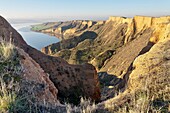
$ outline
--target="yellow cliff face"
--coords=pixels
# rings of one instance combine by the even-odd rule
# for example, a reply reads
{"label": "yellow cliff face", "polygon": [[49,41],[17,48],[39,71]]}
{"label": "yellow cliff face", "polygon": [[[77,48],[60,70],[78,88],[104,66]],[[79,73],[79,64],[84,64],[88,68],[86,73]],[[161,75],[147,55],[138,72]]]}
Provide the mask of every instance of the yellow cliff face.
{"label": "yellow cliff face", "polygon": [[115,21],[117,23],[124,23],[131,24],[133,21],[135,25],[135,27],[137,30],[141,30],[141,29],[150,27],[158,25],[163,23],[166,24],[170,22],[170,16],[162,17],[155,17],[139,16],[135,16],[134,18],[118,17],[111,16],[106,22],[113,21]]}
{"label": "yellow cliff face", "polygon": [[114,21],[117,23],[131,23],[132,21],[132,19],[130,18],[122,17],[118,17],[112,16],[108,18],[110,19],[105,22]]}
{"label": "yellow cliff face", "polygon": [[162,39],[167,38],[165,37],[169,37],[170,25],[169,26],[170,20],[170,16],[162,17],[152,17],[140,16],[136,16],[133,18],[118,17],[114,17],[112,16],[105,22],[113,21],[117,24],[127,24],[128,26],[127,28],[125,42],[123,43],[127,43],[129,39],[133,33],[136,34],[142,32],[147,29],[150,28],[153,30],[153,34],[151,38],[150,39],[151,42],[155,43]]}
{"label": "yellow cliff face", "polygon": [[152,24],[153,26],[164,23],[165,24],[169,23],[170,21],[170,16],[164,16],[166,17],[162,17],[154,18],[152,20]]}
{"label": "yellow cliff face", "polygon": [[[108,41],[114,40],[113,39],[114,34],[118,34],[118,30],[122,29],[120,26],[125,26],[123,29],[126,32],[122,33],[122,34],[124,38],[123,40],[124,46],[118,49],[116,54],[106,61],[102,68],[98,71],[106,71],[110,74],[112,74],[118,76],[122,76],[127,72],[127,68],[139,54],[140,51],[144,51],[146,49],[145,48],[149,42],[156,43],[157,43],[165,39],[169,39],[170,37],[170,18],[169,16],[163,17],[153,17],[139,16],[135,16],[134,18],[114,17],[110,17],[106,22],[106,23],[110,22],[109,25],[110,26],[114,26],[112,31],[110,31],[115,33],[111,34],[110,32],[111,36],[106,38],[111,40]],[[117,32],[114,32],[114,28],[115,30]],[[136,47],[133,49],[131,48]],[[119,63],[123,62],[122,63],[122,64]],[[123,56],[126,55],[125,57]]]}
{"label": "yellow cliff face", "polygon": [[84,21],[83,20],[82,25],[88,25],[86,26],[90,27],[94,24],[93,23],[92,21]]}
{"label": "yellow cliff face", "polygon": [[161,24],[157,25],[154,29],[155,29],[153,33],[151,39],[150,37],[150,42],[157,43],[157,42],[167,38],[170,38],[170,24]]}
{"label": "yellow cliff face", "polygon": [[140,32],[142,30],[151,26],[152,25],[152,21],[153,17],[137,16],[134,17],[134,22],[136,30],[136,32]]}
{"label": "yellow cliff face", "polygon": [[64,32],[64,35],[68,34],[72,34],[76,32],[76,29],[74,28],[70,29],[69,29]]}
{"label": "yellow cliff face", "polygon": [[167,16],[167,17],[154,18],[152,22],[152,29],[154,29],[154,31],[151,38],[150,39],[151,42],[156,43],[159,41],[160,41],[166,38],[169,38],[170,36],[169,37],[170,31],[170,17]]}
{"label": "yellow cliff face", "polygon": [[62,28],[60,27],[58,28],[53,32],[58,33],[60,33],[61,35],[62,31]]}
{"label": "yellow cliff face", "polygon": [[105,23],[105,21],[97,21],[96,25],[101,25]]}
{"label": "yellow cliff face", "polygon": [[94,22],[90,21],[87,23],[88,27],[90,27],[94,24],[92,23]]}
{"label": "yellow cliff face", "polygon": [[111,21],[113,21],[115,23],[114,26],[119,26],[121,24],[127,24],[127,29],[125,35],[126,39],[125,37],[125,42],[123,43],[127,43],[131,34],[132,34],[134,30],[133,19],[132,18],[120,17],[113,16],[109,17],[109,19],[105,22],[107,23]]}
{"label": "yellow cliff face", "polygon": [[137,31],[135,32],[139,32],[143,29],[151,28],[153,31],[153,33],[150,39],[151,42],[156,43],[159,41],[169,37],[170,29],[170,18],[169,16],[165,17],[157,17],[159,18],[153,17],[146,17],[136,16],[135,18],[134,16],[135,26]]}

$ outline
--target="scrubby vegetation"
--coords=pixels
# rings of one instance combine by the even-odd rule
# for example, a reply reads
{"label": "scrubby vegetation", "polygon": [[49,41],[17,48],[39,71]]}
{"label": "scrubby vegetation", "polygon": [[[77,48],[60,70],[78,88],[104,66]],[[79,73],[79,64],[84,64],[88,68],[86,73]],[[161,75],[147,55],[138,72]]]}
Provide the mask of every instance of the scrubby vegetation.
{"label": "scrubby vegetation", "polygon": [[2,42],[0,44],[0,111],[3,112],[18,112],[21,110],[25,111],[24,110],[26,106],[24,104],[26,103],[22,101],[25,99],[25,98],[21,96],[18,96],[19,90],[19,85],[20,75],[22,71],[22,69],[19,63],[19,60],[17,56],[17,53],[14,46],[10,43],[6,43]]}
{"label": "scrubby vegetation", "polygon": [[31,97],[26,96],[24,93],[21,93],[21,88],[20,84],[21,82],[23,69],[21,65],[20,64],[20,57],[18,54],[17,50],[13,44],[11,43],[1,42],[0,45],[0,112],[3,113],[7,113],[5,112],[12,113],[29,113],[37,110],[32,108],[36,108],[34,104],[30,103],[31,101],[30,102]]}
{"label": "scrubby vegetation", "polygon": [[104,52],[99,54],[95,59],[95,66],[97,69],[101,69],[104,64],[104,62],[112,56],[115,52],[114,50],[108,50]]}
{"label": "scrubby vegetation", "polygon": [[[165,99],[170,95],[163,94],[165,93],[163,91],[162,93],[159,97],[155,97],[155,95],[151,94],[149,90],[138,90],[136,92],[124,95],[125,94],[119,94],[118,97],[114,97],[117,98],[122,98],[119,101],[119,103],[114,102],[110,102],[106,104],[105,103],[105,108],[109,110],[112,113],[112,112],[117,113],[168,113],[169,109],[169,103],[170,103],[169,99]],[[111,99],[110,101],[112,101]]]}
{"label": "scrubby vegetation", "polygon": [[50,22],[52,23],[47,23],[35,25],[30,26],[32,27],[31,30],[35,31],[39,31],[52,28],[54,26],[52,25],[56,23]]}
{"label": "scrubby vegetation", "polygon": [[[79,105],[77,106],[72,105],[70,104],[66,104],[67,112],[68,113],[169,113],[169,107],[170,103],[169,94],[170,91],[169,90],[167,84],[166,84],[164,89],[157,89],[163,84],[145,84],[142,89],[134,90],[136,91],[131,92],[125,91],[127,92],[117,94],[114,98],[110,100],[105,103],[101,103],[96,104],[89,99],[85,99],[81,98],[81,101]],[[151,87],[154,88],[155,91],[152,90]],[[104,104],[104,108],[102,105]]]}
{"label": "scrubby vegetation", "polygon": [[94,102],[91,101],[91,99],[88,99],[81,97],[80,102],[81,103],[77,106],[72,105],[68,103],[64,104],[66,105],[67,113],[92,113],[96,112],[97,107]]}
{"label": "scrubby vegetation", "polygon": [[[170,110],[170,89],[168,75],[164,74],[166,75],[158,76],[151,75],[147,77],[145,78],[147,79],[143,79],[142,84],[139,84],[143,87],[133,89],[131,90],[127,89],[126,92],[120,94],[116,97],[107,101],[105,104],[105,108],[109,110],[110,112],[119,113],[168,113]],[[139,82],[141,82],[140,80]]]}

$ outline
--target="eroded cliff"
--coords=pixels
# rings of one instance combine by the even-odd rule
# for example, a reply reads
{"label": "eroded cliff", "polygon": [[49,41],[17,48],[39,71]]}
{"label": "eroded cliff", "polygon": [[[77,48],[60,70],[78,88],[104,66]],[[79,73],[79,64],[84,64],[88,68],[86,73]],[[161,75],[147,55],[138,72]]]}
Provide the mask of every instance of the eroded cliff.
{"label": "eroded cliff", "polygon": [[[67,100],[70,102],[75,103],[77,104],[80,100],[80,96],[88,97],[93,99],[97,101],[100,100],[100,94],[99,83],[97,73],[95,69],[92,65],[88,64],[84,65],[71,65],[67,63],[67,62],[60,58],[48,56],[33,48],[26,44],[26,43],[18,32],[12,28],[10,24],[2,17],[0,17],[0,40],[3,41],[1,40],[8,42],[12,41],[13,44],[18,47],[22,49],[37,63],[38,63],[45,73],[48,73],[50,79],[58,90],[58,99],[61,101]],[[87,69],[85,71],[84,67],[85,68]],[[44,76],[46,75],[42,75],[40,76]]]}
{"label": "eroded cliff", "polygon": [[167,38],[159,41],[146,53],[137,57],[134,61],[132,66],[133,68],[131,73],[129,73],[129,79],[127,83],[127,88],[125,91],[114,98],[108,100],[101,104],[100,107],[103,105],[108,109],[111,111],[118,112],[123,112],[123,109],[126,109],[126,112],[130,111],[133,112],[146,112],[148,111],[153,112],[159,109],[159,112],[169,112],[169,103],[170,97],[169,99],[170,91],[170,84],[169,86],[170,76],[169,70],[170,62],[169,56],[170,48],[170,37]]}
{"label": "eroded cliff", "polygon": [[[98,72],[106,72],[117,76],[122,77],[127,73],[128,68],[136,57],[140,54],[142,54],[149,50],[149,45],[150,47],[161,38],[169,36],[169,26],[170,18],[169,16],[165,17],[153,17],[137,16],[133,17],[135,18],[117,17],[111,17],[106,21],[100,22],[96,22],[96,24],[92,24],[89,29],[87,28],[78,33],[73,33],[77,37],[70,37],[70,39],[61,41],[60,43],[50,45],[42,49],[42,52],[54,56],[62,57],[70,63],[75,64],[89,63],[93,64],[96,68]],[[90,35],[90,33],[97,34],[94,37]],[[107,51],[115,51],[110,53],[106,55]],[[143,48],[147,46],[148,44],[148,48]],[[88,37],[88,33],[89,35],[91,37]],[[83,36],[83,41],[82,39]]]}
{"label": "eroded cliff", "polygon": [[[143,112],[154,112],[158,110],[162,112],[168,112],[170,89],[169,83],[170,79],[169,74],[169,59],[170,40],[169,29],[170,17],[153,17],[135,16],[134,18],[116,17],[110,17],[109,20],[94,23],[89,21],[73,21],[64,23],[50,23],[50,28],[47,27],[43,29],[48,32],[56,25],[55,29],[59,29],[61,34],[66,36],[68,39],[64,39],[60,42],[49,46],[42,49],[43,52],[52,56],[49,56],[44,54],[27,45],[19,34],[1,17],[0,20],[0,39],[9,42],[11,37],[15,45],[23,50],[18,50],[23,57],[21,61],[23,66],[29,69],[25,71],[27,80],[39,84],[35,86],[37,95],[36,96],[40,103],[42,103],[41,99],[45,99],[50,103],[55,103],[59,104],[57,98],[62,101],[67,99],[71,102],[76,104],[79,99],[79,96],[90,97],[95,100],[100,100],[100,92],[98,76],[101,82],[102,95],[107,97],[101,98],[106,101],[99,103],[95,109],[98,112],[106,112],[109,110],[113,112],[136,112],[134,113]],[[71,27],[73,22],[80,22],[81,26],[88,26],[78,31],[78,27]],[[71,65],[62,59],[63,58],[73,64],[85,64],[83,65]],[[32,81],[31,77],[36,80],[41,79],[37,82]],[[58,24],[62,24],[62,28],[57,27]],[[34,72],[32,66],[38,70]],[[44,95],[38,95],[37,91]],[[114,93],[120,93],[117,97]],[[92,66],[91,64],[95,66],[97,70]],[[33,76],[32,74],[35,74],[39,76]],[[49,78],[45,77],[49,74]],[[97,76],[97,71],[100,73]],[[111,98],[113,99],[106,100],[106,99]],[[87,65],[87,62],[91,63]]]}

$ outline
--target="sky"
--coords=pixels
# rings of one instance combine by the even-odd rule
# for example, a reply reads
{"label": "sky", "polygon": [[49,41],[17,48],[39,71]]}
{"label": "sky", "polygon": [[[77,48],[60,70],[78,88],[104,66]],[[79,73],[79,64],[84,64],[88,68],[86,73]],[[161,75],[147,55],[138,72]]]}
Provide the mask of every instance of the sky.
{"label": "sky", "polygon": [[6,18],[11,19],[37,19],[41,20],[45,19],[66,20],[82,19],[99,20],[104,20],[108,18],[110,16],[119,16],[132,17],[136,15],[155,16],[159,16],[170,15],[170,0],[0,0],[0,15]]}

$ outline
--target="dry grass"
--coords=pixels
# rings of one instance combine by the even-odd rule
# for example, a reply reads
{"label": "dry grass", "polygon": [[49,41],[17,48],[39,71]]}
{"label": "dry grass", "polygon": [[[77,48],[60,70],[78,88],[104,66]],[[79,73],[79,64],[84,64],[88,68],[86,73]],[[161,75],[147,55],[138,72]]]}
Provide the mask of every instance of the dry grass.
{"label": "dry grass", "polygon": [[11,108],[12,110],[12,106],[15,105],[17,104],[15,103],[17,98],[16,94],[13,92],[8,91],[8,86],[7,88],[6,84],[2,78],[0,78],[1,87],[0,90],[0,110],[1,112],[5,112],[10,111]]}
{"label": "dry grass", "polygon": [[169,72],[170,65],[170,61],[169,57],[170,53],[169,39],[162,42],[158,43],[153,46],[150,50],[150,51],[136,58],[133,64],[134,71],[133,69],[132,73],[129,75],[128,88],[125,92],[112,99],[108,100],[110,101],[105,102],[105,106],[107,110],[108,109],[112,112],[117,113],[115,112],[122,113],[166,113],[170,112],[169,105],[170,107],[170,70]]}
{"label": "dry grass", "polygon": [[[148,77],[146,78],[142,88],[136,89],[132,91],[127,91],[110,100],[108,100],[105,104],[105,109],[107,109],[112,113],[112,112],[117,113],[166,113],[170,112],[169,108],[168,108],[170,105],[170,89],[169,82],[167,78],[168,75],[163,76],[163,74],[160,78],[156,77],[157,78]],[[157,83],[158,81],[162,83],[159,84]],[[154,79],[155,81],[152,80]]]}
{"label": "dry grass", "polygon": [[0,45],[0,112],[3,113],[9,112],[10,113],[14,112],[14,113],[19,111],[23,111],[27,108],[25,100],[25,98],[20,95],[19,97],[18,93],[19,95],[19,83],[20,77],[19,77],[22,71],[22,69],[19,63],[19,60],[16,54],[17,54],[15,47],[12,43],[1,42]]}
{"label": "dry grass", "polygon": [[14,53],[14,45],[10,43],[8,43],[2,42],[0,45],[0,52],[1,58],[2,56],[4,60],[7,60],[11,58],[9,57],[12,57]]}
{"label": "dry grass", "polygon": [[90,99],[86,99],[82,97],[81,98],[79,106],[69,105],[71,104],[64,104],[66,105],[67,113],[76,113],[74,112],[79,113],[94,113],[96,111],[97,107],[94,102],[93,103]]}

